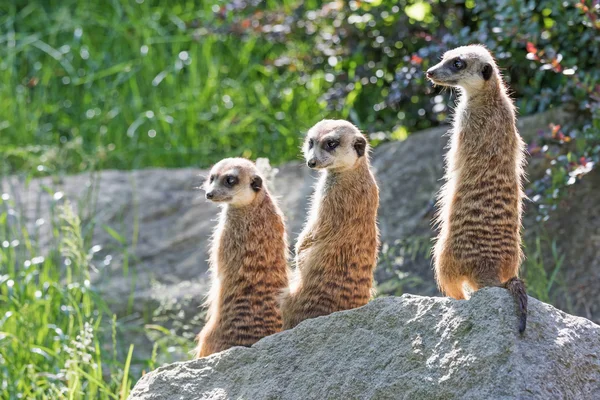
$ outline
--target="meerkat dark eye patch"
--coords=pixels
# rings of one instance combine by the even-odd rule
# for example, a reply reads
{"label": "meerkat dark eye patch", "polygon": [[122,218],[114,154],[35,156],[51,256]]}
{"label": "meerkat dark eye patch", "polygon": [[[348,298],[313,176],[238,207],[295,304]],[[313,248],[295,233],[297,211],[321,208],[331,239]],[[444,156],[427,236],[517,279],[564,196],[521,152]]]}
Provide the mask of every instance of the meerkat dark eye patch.
{"label": "meerkat dark eye patch", "polygon": [[451,61],[451,67],[456,71],[462,70],[462,69],[466,68],[467,65],[466,62],[459,57],[458,57]]}
{"label": "meerkat dark eye patch", "polygon": [[491,78],[493,71],[493,69],[491,65],[487,63],[483,65],[482,72],[483,79],[487,81],[488,80]]}
{"label": "meerkat dark eye patch", "polygon": [[314,139],[310,138],[312,139],[309,139],[308,144],[308,149],[312,149],[314,146]]}
{"label": "meerkat dark eye patch", "polygon": [[326,141],[325,140],[324,146],[323,146],[326,151],[332,151],[338,147],[340,143],[339,140],[331,139]]}
{"label": "meerkat dark eye patch", "polygon": [[232,175],[226,175],[223,181],[224,185],[228,187],[232,187],[236,185],[238,183],[238,179],[236,176]]}
{"label": "meerkat dark eye patch", "polygon": [[211,183],[215,180],[216,176],[214,174],[210,176],[209,181]]}
{"label": "meerkat dark eye patch", "polygon": [[363,136],[359,136],[355,139],[354,146],[355,150],[358,156],[358,157],[362,157],[365,153],[366,149],[366,140]]}
{"label": "meerkat dark eye patch", "polygon": [[259,176],[254,176],[251,181],[251,187],[254,191],[258,192],[262,187],[262,178]]}

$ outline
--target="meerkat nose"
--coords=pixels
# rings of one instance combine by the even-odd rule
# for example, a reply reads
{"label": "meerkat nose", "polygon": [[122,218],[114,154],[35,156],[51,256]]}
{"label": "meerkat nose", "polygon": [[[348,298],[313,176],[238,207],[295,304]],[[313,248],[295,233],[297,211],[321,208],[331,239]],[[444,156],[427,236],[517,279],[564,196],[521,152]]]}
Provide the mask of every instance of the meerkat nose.
{"label": "meerkat nose", "polygon": [[314,168],[316,165],[316,160],[314,159],[312,159],[308,161],[307,164],[309,168]]}
{"label": "meerkat nose", "polygon": [[430,69],[426,71],[426,75],[429,79],[430,78],[433,76],[433,71]]}
{"label": "meerkat nose", "polygon": [[207,192],[206,195],[206,199],[210,199],[209,200],[213,198],[214,196],[213,192]]}

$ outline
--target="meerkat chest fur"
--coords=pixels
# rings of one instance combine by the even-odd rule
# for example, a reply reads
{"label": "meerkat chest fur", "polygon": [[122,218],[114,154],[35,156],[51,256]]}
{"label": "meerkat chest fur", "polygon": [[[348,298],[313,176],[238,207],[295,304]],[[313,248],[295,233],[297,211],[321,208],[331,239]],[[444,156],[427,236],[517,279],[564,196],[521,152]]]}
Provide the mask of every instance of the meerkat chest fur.
{"label": "meerkat chest fur", "polygon": [[212,282],[207,302],[209,306],[207,323],[198,336],[197,356],[202,357],[235,346],[249,346],[265,336],[281,331],[282,322],[279,300],[282,292],[289,284],[289,272],[287,262],[288,250],[283,216],[276,202],[270,195],[253,163],[243,159],[224,159],[213,167],[205,185],[207,199],[221,203],[222,207],[210,247],[210,263]]}
{"label": "meerkat chest fur", "polygon": [[521,189],[524,157],[523,143],[516,129],[514,106],[504,91],[501,85],[494,90],[474,96],[462,95],[456,110],[447,167],[447,192],[443,194],[446,205],[446,225],[450,247],[459,259],[492,259],[498,262],[518,263],[521,258],[520,241],[521,207],[523,194]]}
{"label": "meerkat chest fur", "polygon": [[452,158],[454,170],[465,167],[469,169],[468,173],[472,173],[481,165],[489,168],[482,168],[479,172],[484,173],[498,163],[509,165],[513,167],[518,158],[523,156],[520,153],[522,144],[515,125],[515,113],[513,104],[503,92],[495,92],[484,95],[472,97],[462,94],[456,109],[453,124],[450,154]]}
{"label": "meerkat chest fur", "polygon": [[[375,180],[367,165],[352,171],[337,173],[328,171],[323,172],[317,184],[311,207],[309,222],[305,229],[310,232],[314,246],[311,246],[311,250],[317,252],[316,256],[322,255],[322,247],[336,248],[340,251],[350,251],[350,248],[343,247],[344,244],[355,244],[361,241],[361,237],[367,240],[377,240],[376,218],[379,194]],[[367,246],[376,245],[367,242]]]}
{"label": "meerkat chest fur", "polygon": [[373,272],[376,265],[379,243],[376,220],[378,205],[378,188],[373,175],[366,163],[355,170],[339,173],[328,171],[322,172],[313,197],[308,221],[298,240],[296,248],[296,278],[291,289],[291,296],[284,298],[283,307],[284,329],[289,329],[305,319],[362,306],[368,302],[372,294]]}
{"label": "meerkat chest fur", "polygon": [[[254,205],[239,208],[228,205],[222,209],[218,226],[215,231],[211,252],[211,264],[213,280],[208,300],[209,307],[207,324],[205,328],[206,346],[220,350],[236,345],[251,345],[261,338],[279,331],[282,324],[279,301],[282,292],[289,284],[289,272],[287,262],[287,244],[282,214],[269,196],[265,195],[263,200]],[[202,355],[210,354],[198,352]]]}
{"label": "meerkat chest fur", "polygon": [[305,158],[310,168],[320,170],[320,176],[314,191],[306,224],[297,240],[295,261],[296,267],[295,276],[289,292],[282,299],[283,328],[288,329],[294,327],[303,320],[365,305],[370,300],[373,280],[373,270],[376,266],[379,241],[376,217],[379,201],[378,187],[371,169],[368,156],[369,150],[367,138],[350,122],[339,120],[323,120],[311,128],[307,133],[303,147]]}
{"label": "meerkat chest fur", "polygon": [[250,279],[251,283],[255,279],[268,279],[278,282],[284,279],[278,270],[282,263],[285,264],[286,252],[287,244],[285,240],[285,229],[282,215],[269,196],[266,196],[256,205],[242,209],[226,205],[221,212],[220,220],[213,243],[212,255],[219,279],[225,281],[243,277]]}

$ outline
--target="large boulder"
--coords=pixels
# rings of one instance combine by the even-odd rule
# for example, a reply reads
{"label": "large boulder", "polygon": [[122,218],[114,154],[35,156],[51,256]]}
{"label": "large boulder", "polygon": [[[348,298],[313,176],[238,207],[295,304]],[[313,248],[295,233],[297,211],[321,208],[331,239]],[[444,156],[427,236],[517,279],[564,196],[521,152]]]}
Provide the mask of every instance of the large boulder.
{"label": "large boulder", "polygon": [[164,366],[142,377],[131,393],[130,400],[176,399],[180,400],[205,399],[296,399],[300,400],[319,399],[428,399],[600,399],[600,327],[585,319],[566,314],[549,305],[530,298],[528,327],[522,336],[518,334],[514,303],[506,290],[497,288],[480,289],[469,301],[458,301],[446,298],[407,295],[377,299],[364,307],[306,321],[295,328],[263,339],[250,348],[237,347],[207,358]]}
{"label": "large boulder", "polygon": [[[560,308],[600,323],[600,169],[596,168],[577,185],[569,189],[561,202],[559,212],[555,213],[542,228],[553,238],[559,255],[564,261],[558,273],[562,280],[558,285],[552,297],[553,303]],[[553,265],[552,256],[545,256],[548,264]]]}

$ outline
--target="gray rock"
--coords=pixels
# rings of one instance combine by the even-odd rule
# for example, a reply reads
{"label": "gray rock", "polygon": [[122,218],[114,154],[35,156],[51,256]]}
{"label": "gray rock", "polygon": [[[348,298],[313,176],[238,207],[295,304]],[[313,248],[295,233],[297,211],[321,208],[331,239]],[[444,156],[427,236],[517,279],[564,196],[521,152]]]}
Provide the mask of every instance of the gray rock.
{"label": "gray rock", "polygon": [[[596,168],[578,184],[571,187],[561,202],[560,209],[545,225],[546,234],[550,233],[555,241],[559,255],[564,258],[564,263],[559,271],[563,281],[558,284],[552,300],[554,304],[560,308],[600,323],[600,169]],[[552,257],[546,256],[546,260],[549,265],[553,265]]]}
{"label": "gray rock", "polygon": [[600,399],[600,327],[583,318],[571,316],[530,297],[529,323],[524,336],[518,335],[514,304],[506,291],[498,288],[481,289],[468,301],[407,295],[378,299],[361,308],[305,321],[294,329],[265,338],[250,348],[237,347],[204,359],[166,365],[142,377],[130,394],[130,400],[174,399],[299,399],[412,399]]}
{"label": "gray rock", "polygon": [[[182,300],[187,297],[198,298],[194,303],[199,304],[206,290],[207,242],[213,226],[213,220],[218,208],[205,202],[202,192],[197,189],[201,182],[200,175],[203,171],[192,169],[167,170],[150,169],[137,171],[104,171],[100,173],[69,176],[60,179],[52,178],[36,179],[25,185],[16,177],[3,181],[3,191],[10,194],[23,220],[14,222],[26,225],[40,248],[45,249],[57,247],[51,234],[56,217],[55,206],[68,198],[83,218],[84,234],[93,236],[90,246],[99,245],[102,249],[95,255],[94,264],[98,271],[94,276],[95,283],[104,293],[116,312],[122,315],[134,311],[142,312],[156,307],[159,302],[168,299]],[[128,271],[124,271],[124,248],[131,256],[128,262]],[[128,300],[133,290],[134,296],[132,308],[128,310]],[[109,228],[122,237],[116,239],[109,232]],[[57,191],[61,196],[53,196]]]}

